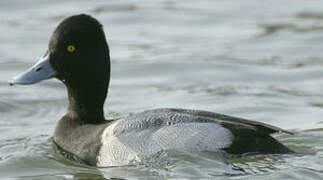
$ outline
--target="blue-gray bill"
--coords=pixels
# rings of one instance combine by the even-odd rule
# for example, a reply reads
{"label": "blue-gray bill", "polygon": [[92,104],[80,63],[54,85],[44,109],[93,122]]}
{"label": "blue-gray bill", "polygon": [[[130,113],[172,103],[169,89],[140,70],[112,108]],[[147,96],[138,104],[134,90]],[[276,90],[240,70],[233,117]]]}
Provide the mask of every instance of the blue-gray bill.
{"label": "blue-gray bill", "polygon": [[33,84],[41,81],[47,79],[54,77],[56,74],[57,76],[57,71],[53,68],[50,62],[50,55],[49,53],[44,57],[42,58],[34,65],[25,72],[22,73],[16,76],[11,80],[9,82],[10,85],[20,84],[23,85]]}

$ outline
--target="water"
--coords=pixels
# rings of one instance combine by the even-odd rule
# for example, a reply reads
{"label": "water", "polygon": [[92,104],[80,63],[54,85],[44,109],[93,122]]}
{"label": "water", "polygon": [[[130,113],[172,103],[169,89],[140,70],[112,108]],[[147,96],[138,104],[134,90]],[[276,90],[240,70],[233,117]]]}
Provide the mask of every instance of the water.
{"label": "water", "polygon": [[[323,173],[323,49],[323,2],[312,0],[291,2],[286,0],[259,1],[255,0],[241,1],[228,0],[172,1],[163,0],[153,1],[144,0],[128,1],[82,1],[0,0],[0,7],[0,138],[0,179],[91,179],[114,178],[139,179],[164,179],[168,178],[187,179],[205,178],[220,179],[322,179]],[[296,135],[276,134],[276,138],[293,149],[315,151],[316,155],[296,156],[263,156],[233,159],[228,163],[213,155],[204,153],[191,154],[176,152],[161,152],[139,164],[123,167],[114,167],[98,169],[79,165],[69,161],[56,154],[52,144],[53,131],[58,120],[64,114],[67,104],[66,93],[63,85],[56,80],[50,80],[31,86],[8,86],[7,80],[30,66],[45,53],[50,34],[61,20],[71,15],[85,12],[92,15],[102,22],[108,38],[112,59],[112,77],[109,95],[105,106],[106,118],[119,117],[152,108],[171,107],[200,109],[213,111],[268,123],[293,131]]]}

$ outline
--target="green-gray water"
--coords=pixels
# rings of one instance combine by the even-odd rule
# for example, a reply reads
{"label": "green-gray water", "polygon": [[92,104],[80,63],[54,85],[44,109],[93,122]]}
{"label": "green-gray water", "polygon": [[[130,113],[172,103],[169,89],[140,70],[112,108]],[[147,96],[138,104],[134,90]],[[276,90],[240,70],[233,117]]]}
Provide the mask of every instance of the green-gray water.
{"label": "green-gray water", "polygon": [[[245,1],[223,0],[194,0],[173,1],[165,0],[105,1],[25,0],[0,0],[0,179],[91,179],[114,178],[137,179],[194,179],[199,178],[224,179],[323,179],[323,6],[323,2],[314,0],[301,1],[275,0],[268,1],[250,0]],[[316,155],[296,156],[263,156],[233,159],[227,164],[218,158],[206,153],[193,154],[174,152],[162,152],[133,166],[96,169],[77,165],[55,154],[51,139],[56,123],[64,113],[67,106],[66,92],[62,84],[55,79],[31,86],[18,86],[10,87],[7,82],[11,77],[26,69],[45,53],[49,37],[56,26],[62,19],[77,13],[89,13],[102,22],[109,42],[112,60],[111,86],[105,108],[107,118],[119,117],[149,109],[164,107],[191,108],[213,111],[268,123],[293,131],[296,135],[276,134],[276,138],[293,149],[315,151]]]}

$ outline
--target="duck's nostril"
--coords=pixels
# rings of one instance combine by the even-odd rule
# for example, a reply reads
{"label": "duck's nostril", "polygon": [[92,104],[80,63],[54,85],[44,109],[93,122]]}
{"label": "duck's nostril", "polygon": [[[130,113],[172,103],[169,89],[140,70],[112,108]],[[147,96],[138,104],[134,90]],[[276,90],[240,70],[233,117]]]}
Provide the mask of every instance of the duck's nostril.
{"label": "duck's nostril", "polygon": [[41,67],[37,68],[35,71],[37,72],[41,70],[43,68]]}

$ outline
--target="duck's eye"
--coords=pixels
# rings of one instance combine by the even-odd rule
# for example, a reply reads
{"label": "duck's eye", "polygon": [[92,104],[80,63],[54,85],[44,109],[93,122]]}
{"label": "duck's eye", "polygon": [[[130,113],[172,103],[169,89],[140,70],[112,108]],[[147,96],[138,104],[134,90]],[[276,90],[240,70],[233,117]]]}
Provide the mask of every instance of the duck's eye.
{"label": "duck's eye", "polygon": [[67,47],[67,51],[71,53],[73,53],[76,49],[74,45],[68,45]]}

